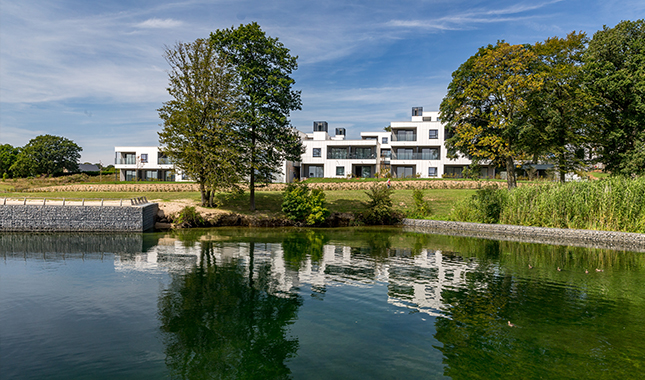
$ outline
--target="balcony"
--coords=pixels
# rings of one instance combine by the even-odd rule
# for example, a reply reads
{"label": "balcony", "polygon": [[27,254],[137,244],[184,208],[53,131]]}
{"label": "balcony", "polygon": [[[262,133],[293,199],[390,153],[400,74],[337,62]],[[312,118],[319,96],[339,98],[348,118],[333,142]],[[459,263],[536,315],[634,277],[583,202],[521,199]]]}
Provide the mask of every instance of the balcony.
{"label": "balcony", "polygon": [[116,160],[115,164],[128,165],[135,165],[136,163],[136,158],[134,157],[128,157],[124,158],[116,159]]}
{"label": "balcony", "polygon": [[161,165],[168,165],[173,164],[173,163],[170,158],[166,157],[158,157],[158,164]]}
{"label": "balcony", "polygon": [[439,152],[421,153],[394,153],[393,151],[391,160],[439,160]]}
{"label": "balcony", "polygon": [[394,132],[392,135],[392,140],[393,142],[400,141],[417,141],[417,134],[408,132],[409,133],[400,133]]}

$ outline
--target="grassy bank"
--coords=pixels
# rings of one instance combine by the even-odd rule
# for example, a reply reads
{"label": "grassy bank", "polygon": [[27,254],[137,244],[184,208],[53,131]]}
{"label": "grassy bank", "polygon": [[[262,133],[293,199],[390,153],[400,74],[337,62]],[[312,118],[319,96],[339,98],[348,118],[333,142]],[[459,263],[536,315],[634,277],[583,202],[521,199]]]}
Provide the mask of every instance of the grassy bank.
{"label": "grassy bank", "polygon": [[583,229],[645,233],[645,179],[608,178],[603,180],[574,182],[563,184],[551,183],[514,189],[513,191],[490,189],[480,191],[475,195],[458,203],[450,217],[452,220],[473,222],[496,223],[530,226]]}
{"label": "grassy bank", "polygon": [[[123,186],[117,185],[111,188],[117,191],[101,191],[102,188],[95,188],[90,191],[42,191],[14,192],[9,190],[0,195],[9,197],[20,198],[26,197],[31,198],[84,199],[127,199],[144,196],[148,199],[159,202],[174,202],[179,201],[188,202],[193,205],[199,204],[200,198],[199,192],[193,191],[172,191],[169,184],[158,183],[141,185],[146,187],[137,191],[118,191]],[[219,204],[218,211],[265,217],[284,217],[281,208],[283,196],[281,191],[256,191],[256,212],[249,212],[249,193],[238,194],[222,193],[218,194],[217,199]],[[474,194],[476,190],[468,189],[425,189],[423,198],[430,203],[432,212],[429,218],[441,220],[447,219],[454,204]],[[333,213],[363,212],[365,208],[363,204],[368,198],[364,190],[325,190],[327,208]],[[413,190],[409,189],[394,190],[392,197],[394,209],[406,214],[414,207]],[[88,184],[70,186],[90,189]]]}

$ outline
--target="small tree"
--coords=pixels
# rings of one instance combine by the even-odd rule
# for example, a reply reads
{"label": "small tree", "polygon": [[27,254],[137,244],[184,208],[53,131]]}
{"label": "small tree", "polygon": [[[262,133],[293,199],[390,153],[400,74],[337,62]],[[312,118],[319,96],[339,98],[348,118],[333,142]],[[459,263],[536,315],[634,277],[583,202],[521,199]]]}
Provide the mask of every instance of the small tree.
{"label": "small tree", "polygon": [[363,212],[362,216],[365,223],[371,225],[387,225],[394,224],[402,218],[393,210],[392,205],[393,205],[391,197],[393,190],[384,185],[375,182],[366,193],[370,200],[365,205],[367,210]]}
{"label": "small tree", "polygon": [[413,192],[414,206],[414,210],[410,217],[415,218],[423,218],[429,216],[431,213],[431,208],[428,202],[424,200],[424,195],[422,189],[415,189]]}

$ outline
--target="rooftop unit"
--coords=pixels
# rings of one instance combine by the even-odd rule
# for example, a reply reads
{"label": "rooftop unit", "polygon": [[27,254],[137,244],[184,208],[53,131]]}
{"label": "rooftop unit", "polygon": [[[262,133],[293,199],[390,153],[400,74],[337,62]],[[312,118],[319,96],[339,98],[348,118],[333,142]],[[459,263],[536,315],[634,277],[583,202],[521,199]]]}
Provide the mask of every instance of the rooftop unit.
{"label": "rooftop unit", "polygon": [[328,132],[328,123],[325,121],[314,121],[313,124],[313,131],[316,132]]}

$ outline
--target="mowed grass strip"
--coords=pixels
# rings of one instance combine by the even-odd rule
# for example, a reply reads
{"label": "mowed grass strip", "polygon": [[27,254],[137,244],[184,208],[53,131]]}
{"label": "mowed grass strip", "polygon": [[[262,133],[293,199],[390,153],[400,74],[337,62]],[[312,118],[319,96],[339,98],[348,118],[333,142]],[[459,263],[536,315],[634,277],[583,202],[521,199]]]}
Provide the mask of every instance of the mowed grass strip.
{"label": "mowed grass strip", "polygon": [[[187,199],[198,205],[200,201],[200,192],[73,192],[31,192],[27,193],[15,192],[10,192],[0,195],[12,198],[83,199],[128,199],[140,197],[144,197],[152,201],[168,202]],[[282,192],[270,191],[256,191],[256,212],[249,211],[249,191],[242,194],[221,193],[217,194],[217,200],[220,205],[219,210],[246,215],[253,215],[271,217],[282,217],[281,205],[283,197]],[[428,189],[423,191],[425,200],[430,203],[432,213],[428,219],[446,220],[454,204],[475,193],[475,190],[467,189]],[[331,190],[325,192],[327,208],[332,212],[346,213],[348,212],[359,213],[365,210],[364,204],[368,199],[365,190]],[[392,196],[394,209],[405,213],[410,212],[414,209],[413,190],[394,190]]]}

